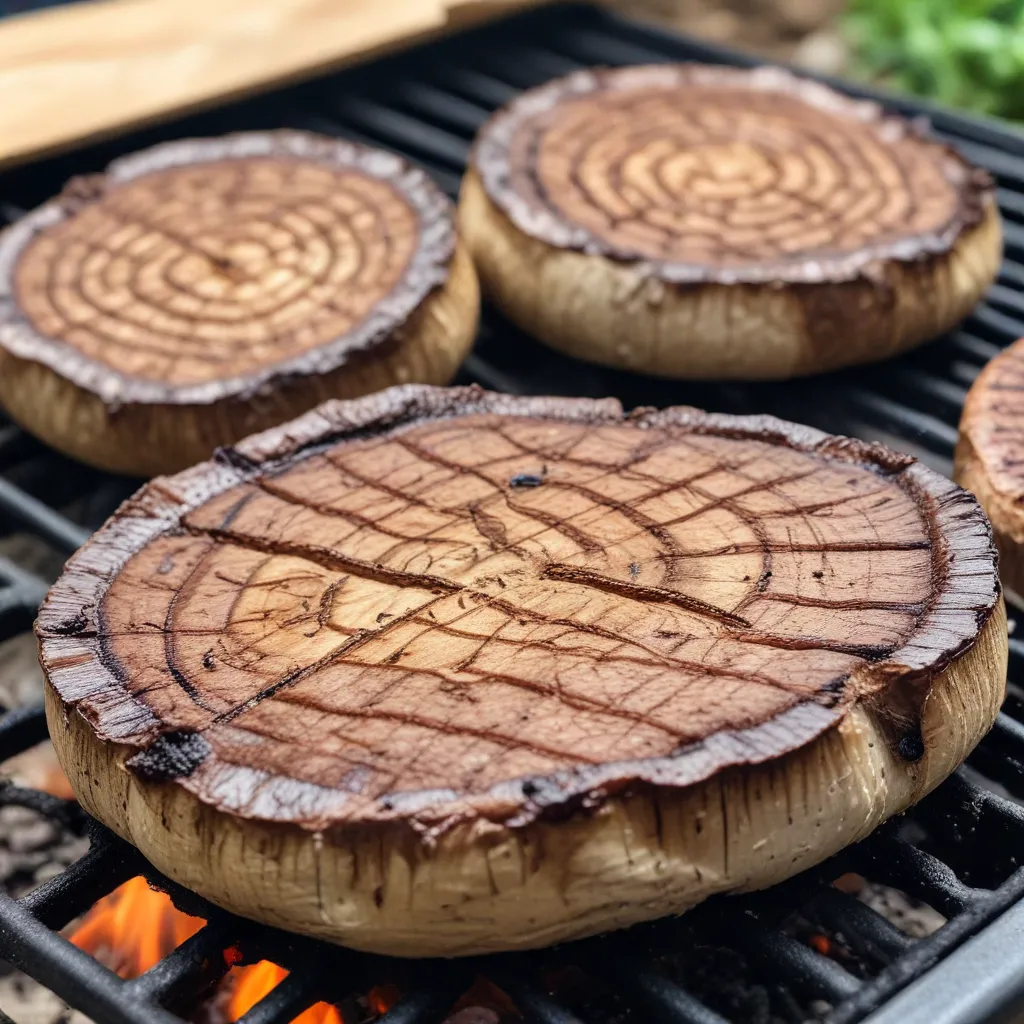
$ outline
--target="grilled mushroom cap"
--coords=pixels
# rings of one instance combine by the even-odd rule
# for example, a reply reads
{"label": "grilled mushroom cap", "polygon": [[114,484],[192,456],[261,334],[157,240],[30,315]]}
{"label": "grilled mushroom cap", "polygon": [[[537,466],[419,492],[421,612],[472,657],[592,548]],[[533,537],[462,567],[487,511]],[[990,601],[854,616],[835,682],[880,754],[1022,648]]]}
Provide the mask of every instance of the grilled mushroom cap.
{"label": "grilled mushroom cap", "polygon": [[456,240],[452,206],[426,175],[392,154],[302,132],[244,134],[165,144],[114,162],[103,175],[72,181],[63,194],[25,217],[0,237],[0,401],[15,420],[53,446],[101,468],[140,475],[177,471],[209,456],[216,447],[292,418],[328,398],[357,396],[403,382],[448,383],[473,341],[478,317],[478,286],[469,256]]}
{"label": "grilled mushroom cap", "polygon": [[771,67],[752,70],[684,65],[579,72],[521,95],[487,122],[478,138],[460,201],[460,229],[470,245],[485,292],[518,324],[569,355],[617,367],[680,378],[782,378],[881,359],[943,332],[964,318],[994,278],[1001,257],[1001,229],[989,178],[946,146],[928,140],[912,124]]}
{"label": "grilled mushroom cap", "polygon": [[214,461],[144,487],[72,560],[42,607],[37,627],[48,684],[48,719],[60,760],[83,806],[143,851],[161,871],[220,905],[254,918],[356,947],[399,955],[456,955],[543,945],[683,910],[713,893],[766,886],[821,860],[922,796],[955,768],[993,722],[1004,692],[1008,642],[989,526],[973,497],[905,456],[769,418],[722,417],[684,408],[624,414],[616,402],[521,397],[409,386],[347,403],[335,402],[226,451]]}
{"label": "grilled mushroom cap", "polygon": [[1024,465],[1020,459],[1024,438],[1024,342],[1022,338],[989,362],[980,373],[967,395],[960,423],[960,433],[955,455],[955,480],[976,495],[990,519],[999,553],[999,570],[1003,583],[1019,599],[1024,598]]}

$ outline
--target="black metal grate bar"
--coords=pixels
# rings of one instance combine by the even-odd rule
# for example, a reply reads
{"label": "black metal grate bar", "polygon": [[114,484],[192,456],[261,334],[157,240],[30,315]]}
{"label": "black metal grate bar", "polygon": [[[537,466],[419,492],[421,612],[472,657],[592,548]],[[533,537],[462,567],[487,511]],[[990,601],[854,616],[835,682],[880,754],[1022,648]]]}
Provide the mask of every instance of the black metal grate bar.
{"label": "black metal grate bar", "polygon": [[672,981],[650,964],[630,957],[601,958],[596,965],[602,978],[612,983],[626,995],[632,997],[638,1008],[649,1014],[651,1020],[673,1024],[728,1024],[727,1019],[709,1008]]}
{"label": "black metal grate bar", "polygon": [[551,998],[538,983],[519,967],[503,965],[489,972],[491,976],[514,1001],[516,1005],[528,1020],[535,1021],[539,1024],[584,1024],[577,1016]]}
{"label": "black metal grate bar", "polygon": [[1019,1020],[1019,1009],[1024,996],[1024,977],[1016,954],[1024,945],[1024,904],[1018,904],[966,944],[944,959],[940,968],[923,975],[910,984],[871,1017],[872,1024],[958,1024],[962,1022]]}
{"label": "black metal grate bar", "polygon": [[826,887],[815,897],[809,909],[809,914],[831,933],[840,933],[855,953],[877,966],[885,966],[912,946],[913,941],[888,920],[859,900],[833,887]]}
{"label": "black metal grate bar", "polygon": [[[926,939],[919,941],[901,957],[860,988],[853,996],[845,1001],[828,1016],[826,1024],[852,1024],[880,1006],[889,995],[904,988],[911,982],[921,977],[942,958],[960,945],[996,916],[989,912],[992,908],[986,900],[978,900],[958,916],[950,920],[942,929]],[[1001,902],[1005,906],[1019,901],[1024,894],[1024,869],[1001,887]],[[937,1016],[939,1008],[932,1006]],[[964,1018],[966,1022],[978,1018]]]}
{"label": "black metal grate bar", "polygon": [[36,612],[46,592],[46,583],[37,577],[23,571],[14,563],[5,557],[0,556],[0,635],[9,636],[30,628]]}
{"label": "black metal grate bar", "polygon": [[141,873],[146,865],[142,857],[129,847],[94,838],[87,853],[68,869],[38,887],[19,901],[40,923],[55,929],[63,927],[121,884]]}
{"label": "black metal grate bar", "polygon": [[[965,357],[976,360],[980,366],[987,362],[1001,351],[1002,347],[996,344],[977,337],[962,329],[953,333],[947,344],[955,349]],[[935,343],[941,345],[942,341]]]}
{"label": "black metal grate bar", "polygon": [[125,985],[125,989],[133,998],[142,1003],[153,1002],[165,1007],[187,1007],[194,1003],[197,996],[207,993],[231,968],[224,952],[237,939],[238,925],[235,921],[220,920],[205,926],[151,969]]}
{"label": "black metal grate bar", "polygon": [[309,973],[291,973],[239,1019],[238,1024],[287,1024],[319,1000],[317,994],[323,982]]}
{"label": "black metal grate bar", "polygon": [[0,721],[0,762],[5,761],[49,738],[44,708],[40,705],[23,707],[8,712]]}
{"label": "black metal grate bar", "polygon": [[866,416],[869,422],[899,432],[910,440],[940,454],[945,454],[951,451],[955,444],[957,436],[957,428],[934,416],[906,406],[896,400],[863,388],[853,387],[848,390],[848,399],[852,408]]}
{"label": "black metal grate bar", "polygon": [[181,1024],[181,1019],[159,1007],[133,1000],[122,979],[34,918],[27,909],[0,892],[0,948],[6,961],[29,974],[63,999],[96,1020],[116,1024]]}
{"label": "black metal grate bar", "polygon": [[0,806],[17,806],[32,810],[74,832],[83,832],[85,825],[85,816],[77,803],[67,801],[42,791],[16,785],[4,779],[0,784]]}
{"label": "black metal grate bar", "polygon": [[937,857],[908,843],[881,836],[871,847],[870,864],[872,875],[878,881],[902,889],[932,906],[945,916],[954,917],[985,898],[989,893],[973,890],[963,884],[949,866]]}
{"label": "black metal grate bar", "polygon": [[1024,723],[1005,713],[1000,713],[990,735],[990,744],[1002,753],[1017,756],[1024,750]]}
{"label": "black metal grate bar", "polygon": [[464,975],[459,968],[455,968],[448,977],[430,987],[420,989],[407,995],[381,1017],[376,1024],[432,1024],[440,1019],[455,1002],[459,995],[468,988],[471,979]]}
{"label": "black metal grate bar", "polygon": [[1024,296],[1013,289],[996,283],[990,289],[987,296],[988,302],[1003,306],[1020,314],[1024,315]]}
{"label": "black metal grate bar", "polygon": [[68,519],[25,491],[0,477],[0,511],[16,521],[21,526],[29,526],[33,532],[52,544],[58,550],[70,555],[89,539],[90,532],[72,523]]}
{"label": "black metal grate bar", "polygon": [[755,919],[749,917],[732,923],[722,938],[735,946],[769,977],[784,978],[790,988],[810,999],[821,999],[830,1003],[839,1003],[858,992],[862,984],[834,961],[817,953],[808,946],[782,932],[767,928]]}

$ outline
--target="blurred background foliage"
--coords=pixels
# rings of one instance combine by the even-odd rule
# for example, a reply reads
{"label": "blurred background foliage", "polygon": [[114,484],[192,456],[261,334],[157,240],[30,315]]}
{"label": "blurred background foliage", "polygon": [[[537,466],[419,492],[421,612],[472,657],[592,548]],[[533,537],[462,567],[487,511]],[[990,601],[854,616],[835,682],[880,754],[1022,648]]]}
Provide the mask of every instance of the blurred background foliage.
{"label": "blurred background foliage", "polygon": [[1024,0],[850,0],[848,12],[841,18],[841,27],[848,40],[852,72],[898,89],[926,96],[947,104],[1017,120],[1024,120]]}
{"label": "blurred background foliage", "polygon": [[1024,0],[609,0],[622,10],[662,20],[685,32],[758,53],[768,60],[792,62],[813,72],[863,78],[883,87],[913,93],[944,103],[1024,123]]}

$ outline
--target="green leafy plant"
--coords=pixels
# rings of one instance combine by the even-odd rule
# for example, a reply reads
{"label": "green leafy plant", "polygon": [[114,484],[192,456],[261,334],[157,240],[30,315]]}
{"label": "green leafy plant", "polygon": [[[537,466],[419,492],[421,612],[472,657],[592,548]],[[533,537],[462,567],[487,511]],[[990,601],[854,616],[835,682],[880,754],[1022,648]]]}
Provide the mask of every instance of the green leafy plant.
{"label": "green leafy plant", "polygon": [[1024,120],[1024,0],[850,0],[844,28],[854,51],[854,71],[890,86],[954,105],[1016,120]]}

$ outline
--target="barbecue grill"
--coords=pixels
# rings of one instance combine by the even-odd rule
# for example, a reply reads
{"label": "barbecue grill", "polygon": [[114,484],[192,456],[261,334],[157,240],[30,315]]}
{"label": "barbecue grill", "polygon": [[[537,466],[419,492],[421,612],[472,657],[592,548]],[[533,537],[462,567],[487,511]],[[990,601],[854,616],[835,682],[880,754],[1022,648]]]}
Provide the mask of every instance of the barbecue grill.
{"label": "barbecue grill", "polygon": [[[287,1022],[311,1004],[391,981],[404,993],[380,1024],[438,1023],[475,978],[486,977],[509,996],[526,1019],[547,1024],[610,1024],[617,1021],[719,1024],[738,1015],[702,973],[708,950],[722,951],[770,995],[770,1019],[799,1021],[813,1014],[832,1024],[915,1024],[1007,1019],[1024,1006],[1024,811],[1012,795],[1024,797],[1024,642],[1010,639],[1010,695],[995,727],[964,768],[908,814],[825,864],[765,893],[716,900],[685,916],[544,952],[448,962],[391,961],[292,936],[220,911],[157,874],[136,851],[59,798],[13,785],[0,789],[0,804],[22,805],[92,838],[88,855],[17,902],[0,894],[0,955],[101,1024],[173,1024],[235,964],[271,959],[291,973],[241,1019],[247,1024]],[[454,197],[475,131],[495,108],[528,87],[583,66],[683,60],[752,64],[751,58],[663,33],[586,4],[560,4],[531,11],[372,63],[0,175],[0,223],[51,196],[71,175],[100,170],[113,156],[173,137],[289,127],[339,135],[391,149],[422,165]],[[1024,138],[996,124],[926,107],[915,100],[885,99],[904,114],[929,116],[937,134],[994,174],[1005,224],[1006,256],[998,282],[965,326],[929,346],[881,366],[782,384],[682,384],[588,366],[549,351],[489,310],[461,379],[506,392],[618,396],[626,406],[688,404],[733,413],[767,412],[900,447],[948,475],[964,393],[984,363],[1024,331]],[[72,553],[137,484],[72,464],[8,424],[0,422],[0,531],[29,531],[62,557]],[[169,893],[179,908],[209,923],[142,977],[124,982],[56,931],[138,873]],[[846,871],[899,889],[937,909],[949,921],[930,936],[915,941],[863,903],[830,884]],[[48,582],[9,559],[0,559],[0,639],[28,630]],[[0,762],[46,738],[43,709],[13,710],[0,720]],[[809,922],[845,955],[826,957],[800,939],[799,922]],[[568,975],[584,979],[585,1000],[560,980]],[[847,92],[871,97],[869,90],[832,82]]]}

